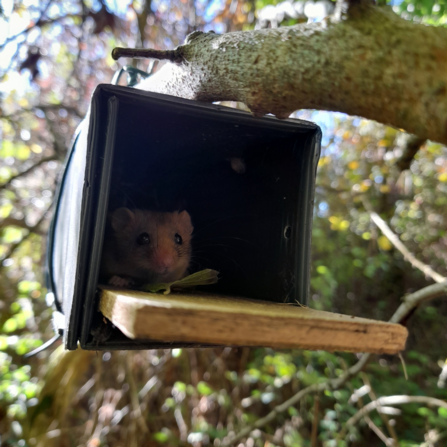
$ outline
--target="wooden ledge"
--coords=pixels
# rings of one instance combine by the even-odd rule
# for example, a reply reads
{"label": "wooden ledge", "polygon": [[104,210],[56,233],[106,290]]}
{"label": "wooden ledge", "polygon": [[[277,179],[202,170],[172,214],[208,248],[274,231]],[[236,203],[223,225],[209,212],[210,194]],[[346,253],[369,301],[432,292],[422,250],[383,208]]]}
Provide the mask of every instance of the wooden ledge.
{"label": "wooden ledge", "polygon": [[400,325],[326,312],[285,304],[203,293],[186,294],[180,293],[165,295],[129,290],[105,288],[100,290],[100,311],[129,338],[171,342],[187,342],[237,346],[267,346],[277,348],[291,348],[336,351],[365,352],[395,354],[404,349],[408,333],[406,328]]}

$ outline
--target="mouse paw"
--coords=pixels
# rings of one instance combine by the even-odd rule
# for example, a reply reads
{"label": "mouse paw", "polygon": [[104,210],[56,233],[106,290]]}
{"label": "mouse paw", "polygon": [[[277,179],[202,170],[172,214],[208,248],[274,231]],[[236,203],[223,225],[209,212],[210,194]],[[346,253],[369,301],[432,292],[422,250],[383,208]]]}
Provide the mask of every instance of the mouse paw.
{"label": "mouse paw", "polygon": [[115,275],[109,279],[108,283],[116,287],[127,287],[133,284],[133,282],[124,278],[120,277]]}

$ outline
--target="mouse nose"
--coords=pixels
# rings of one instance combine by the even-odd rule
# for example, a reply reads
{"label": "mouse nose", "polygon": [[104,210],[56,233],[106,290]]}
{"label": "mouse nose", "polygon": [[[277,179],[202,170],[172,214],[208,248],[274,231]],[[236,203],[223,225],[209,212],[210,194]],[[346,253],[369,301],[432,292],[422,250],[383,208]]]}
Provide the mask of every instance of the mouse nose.
{"label": "mouse nose", "polygon": [[174,258],[172,254],[168,252],[159,252],[155,254],[154,259],[155,269],[157,273],[164,273],[168,271],[172,266],[174,262]]}

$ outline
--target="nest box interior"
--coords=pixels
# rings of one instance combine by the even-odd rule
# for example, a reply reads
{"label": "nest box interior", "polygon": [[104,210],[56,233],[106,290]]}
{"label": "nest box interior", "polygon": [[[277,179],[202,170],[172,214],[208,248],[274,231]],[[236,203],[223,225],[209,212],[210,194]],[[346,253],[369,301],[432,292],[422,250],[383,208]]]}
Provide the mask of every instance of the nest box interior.
{"label": "nest box interior", "polygon": [[[309,284],[310,246],[315,174],[320,152],[321,130],[314,124],[297,120],[278,120],[272,117],[254,118],[248,113],[216,105],[210,105],[118,86],[100,85],[93,95],[90,114],[81,126],[63,178],[49,249],[49,285],[65,318],[64,336],[66,349],[76,349],[78,341],[83,349],[133,349],[211,344],[239,344],[235,341],[203,336],[194,338],[194,333],[212,330],[213,323],[206,325],[206,314],[194,324],[182,319],[183,311],[174,304],[161,304],[155,299],[153,307],[169,309],[165,316],[177,326],[190,326],[190,339],[179,333],[155,336],[151,333],[134,333],[117,321],[113,313],[132,303],[125,319],[130,320],[146,306],[132,299],[145,299],[136,292],[105,290],[98,282],[103,240],[108,213],[121,206],[146,209],[153,206],[169,212],[180,206],[188,211],[194,225],[191,273],[209,267],[220,272],[219,283],[199,289],[198,310],[207,308],[206,300],[217,303],[221,297],[231,308],[231,297],[245,297],[237,312],[245,321],[258,300],[292,309],[291,304],[306,304]],[[156,327],[150,316],[155,314],[150,308],[141,326]],[[241,339],[240,344],[256,345],[256,339],[250,341]],[[119,306],[114,308],[104,304],[107,299]],[[235,314],[234,305],[225,319]],[[268,324],[275,331],[274,317]],[[105,322],[103,314],[115,323]],[[276,312],[268,311],[261,319]],[[200,295],[200,290],[212,295]],[[180,307],[189,301],[184,299]]]}

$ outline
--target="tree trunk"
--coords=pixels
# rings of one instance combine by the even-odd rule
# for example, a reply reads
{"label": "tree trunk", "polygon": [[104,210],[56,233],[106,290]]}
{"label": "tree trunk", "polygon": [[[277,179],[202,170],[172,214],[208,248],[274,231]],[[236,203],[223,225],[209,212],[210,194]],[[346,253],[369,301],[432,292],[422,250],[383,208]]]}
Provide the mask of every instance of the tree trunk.
{"label": "tree trunk", "polygon": [[[400,18],[387,7],[378,7],[368,4],[353,4],[345,15],[340,13],[321,22],[282,28],[229,33],[222,35],[197,31],[188,36],[185,44],[172,51],[139,50],[147,56],[173,61],[139,86],[143,89],[207,102],[224,100],[243,101],[257,117],[271,112],[279,118],[287,118],[294,110],[305,108],[337,111],[369,118],[398,128],[402,128],[421,137],[447,143],[447,29],[416,24]],[[114,49],[114,57],[119,58],[123,50]],[[136,50],[130,50],[134,56]]]}

